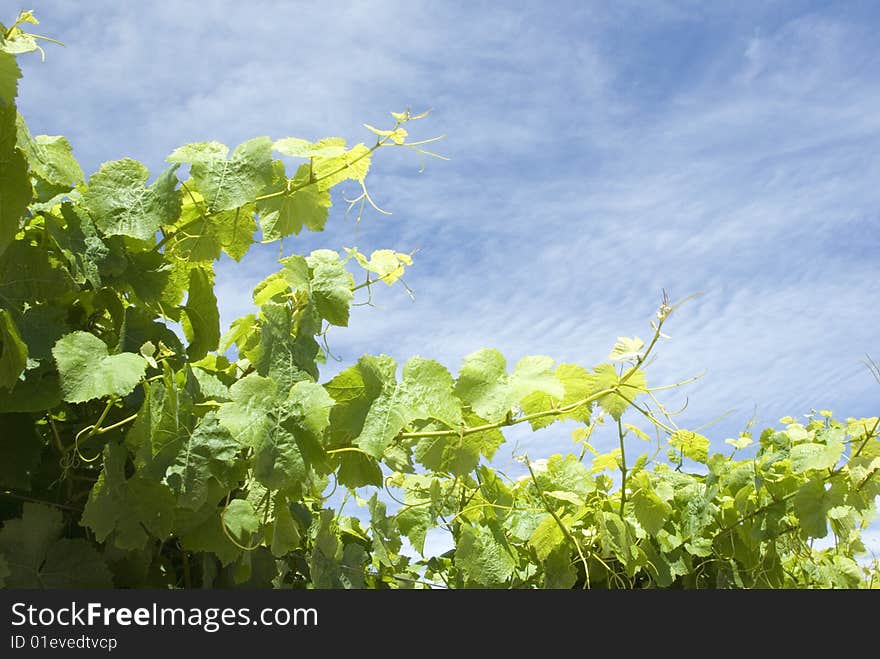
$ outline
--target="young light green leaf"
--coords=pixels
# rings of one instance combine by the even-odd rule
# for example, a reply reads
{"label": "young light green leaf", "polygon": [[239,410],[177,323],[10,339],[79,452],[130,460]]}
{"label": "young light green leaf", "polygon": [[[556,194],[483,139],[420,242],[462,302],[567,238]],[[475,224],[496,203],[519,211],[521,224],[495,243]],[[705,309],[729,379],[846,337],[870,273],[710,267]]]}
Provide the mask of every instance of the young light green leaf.
{"label": "young light green leaf", "polygon": [[839,441],[833,441],[827,444],[811,442],[796,445],[792,447],[789,455],[791,462],[791,468],[794,473],[802,473],[812,470],[825,470],[833,468],[840,459],[844,449],[844,444]]}
{"label": "young light green leaf", "polygon": [[608,358],[613,361],[620,361],[636,359],[640,356],[640,352],[644,346],[644,342],[638,337],[618,337],[618,341],[614,346]]}
{"label": "young light green leaf", "polygon": [[[351,178],[362,183],[367,175],[370,166],[371,152],[369,148],[362,144],[358,144],[350,149],[332,157],[315,157],[313,163],[313,170],[319,189],[328,190],[338,183]],[[322,153],[316,150],[316,154]]]}
{"label": "young light green leaf", "polygon": [[495,423],[505,418],[515,404],[536,392],[542,392],[556,399],[562,399],[565,394],[564,386],[552,373],[553,360],[547,357],[533,356],[524,358],[519,361],[512,375],[507,376],[505,359],[497,350],[484,349],[467,356],[455,386],[455,394],[470,406],[476,414],[490,423]]}
{"label": "young light green leaf", "polygon": [[710,440],[704,436],[695,432],[686,430],[678,430],[669,438],[669,444],[680,451],[685,457],[701,463],[706,463],[708,458],[708,450],[710,446]]}
{"label": "young light green leaf", "polygon": [[[590,394],[593,381],[589,372],[579,365],[562,363],[554,371],[555,378],[562,383],[565,392],[563,397],[560,401],[544,391],[535,391],[521,400],[520,405],[523,413],[529,415],[569,406],[586,399]],[[593,403],[587,403],[557,416],[553,415],[541,416],[529,421],[533,431],[545,427],[560,419],[569,419],[583,423],[589,423]]]}
{"label": "young light green leaf", "polygon": [[496,534],[489,526],[464,524],[461,529],[454,555],[455,565],[464,573],[468,580],[479,586],[488,587],[500,587],[510,578],[516,566],[516,562],[509,552],[500,532]]}
{"label": "young light green leaf", "polygon": [[297,236],[304,226],[311,231],[322,231],[326,223],[329,209],[332,205],[329,191],[320,189],[317,185],[310,183],[311,170],[308,164],[301,165],[293,179],[289,182],[284,175],[282,163],[276,163],[276,181],[264,194],[285,193],[260,201],[257,208],[259,212],[264,241],[273,241],[292,234]]}
{"label": "young light green leaf", "polygon": [[637,487],[630,498],[636,518],[647,533],[655,536],[665,525],[672,513],[672,508],[666,500],[659,495],[652,486],[651,480],[645,472],[640,472],[635,476]]}
{"label": "young light green leaf", "polygon": [[34,174],[51,185],[69,188],[85,183],[84,175],[72,152],[72,148],[68,140],[62,136],[37,135],[32,138],[23,119],[19,114],[18,121],[18,145],[26,154],[29,166]]}
{"label": "young light green leaf", "polygon": [[452,379],[447,370],[435,361],[413,357],[404,366],[402,383],[395,384],[393,380],[384,382],[381,394],[372,404],[365,418],[362,431],[355,443],[373,457],[380,458],[385,450],[406,425],[418,419],[436,419],[451,427],[459,426],[462,420],[460,403],[453,394]]}
{"label": "young light green leaf", "polygon": [[594,372],[591,376],[591,394],[610,389],[618,389],[620,394],[613,392],[599,398],[598,402],[602,409],[612,416],[615,420],[619,420],[626,409],[631,404],[627,401],[635,401],[636,397],[646,390],[646,379],[643,371],[636,371],[623,383],[612,364],[602,364],[594,367]]}
{"label": "young light green leaf", "polygon": [[59,372],[64,400],[68,402],[79,403],[108,396],[123,396],[129,394],[138,384],[146,372],[147,361],[140,355],[132,353],[109,355],[107,345],[97,337],[87,332],[78,331],[66,335],[59,339],[52,350]]}
{"label": "young light green leaf", "polygon": [[225,157],[228,150],[225,146],[215,142],[187,145],[176,150],[167,158],[171,162],[191,162],[190,172],[197,190],[205,199],[210,212],[236,209],[252,201],[272,180],[272,141],[266,137],[259,137],[247,141],[238,146],[229,159]]}
{"label": "young light green leaf", "polygon": [[747,447],[753,443],[752,438],[742,435],[737,438],[729,438],[725,439],[725,443],[731,445],[737,449],[743,449]]}
{"label": "young light green leaf", "polygon": [[533,532],[528,540],[528,545],[534,549],[539,560],[543,561],[556,549],[566,541],[565,535],[556,520],[551,515],[547,514]]}

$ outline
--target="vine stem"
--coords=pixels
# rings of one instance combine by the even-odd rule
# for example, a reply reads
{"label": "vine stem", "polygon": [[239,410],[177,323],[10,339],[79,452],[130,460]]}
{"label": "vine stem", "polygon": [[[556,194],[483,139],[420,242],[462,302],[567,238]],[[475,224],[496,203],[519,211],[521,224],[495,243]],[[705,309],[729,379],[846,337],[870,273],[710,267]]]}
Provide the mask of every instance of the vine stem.
{"label": "vine stem", "polygon": [[619,448],[621,455],[620,469],[622,476],[621,489],[620,510],[619,514],[621,518],[623,518],[625,509],[626,500],[626,482],[628,470],[627,471],[624,435],[622,424],[620,419],[618,419],[617,424],[619,440]]}
{"label": "vine stem", "polygon": [[[364,153],[339,168],[320,177],[312,179],[305,183],[297,186],[288,187],[284,190],[277,192],[255,197],[253,201],[262,201],[273,198],[286,195],[291,195],[309,186],[336,175],[342,172],[364,158],[368,157],[387,142],[391,138],[385,137],[371,147]],[[202,222],[206,219],[203,214],[199,218],[185,224],[175,231],[166,235],[153,247],[153,251],[157,251],[166,244],[179,233],[188,229]],[[395,128],[399,127],[400,123],[399,121]]]}
{"label": "vine stem", "polygon": [[583,589],[585,590],[590,588],[590,580],[588,564],[579,543],[559,517],[553,508],[549,503],[536,477],[527,454],[524,457],[532,482],[537,490],[540,498],[544,505],[545,510],[549,513],[556,523],[567,540],[573,544],[584,567],[585,573],[585,579]]}
{"label": "vine stem", "polygon": [[515,425],[539,418],[567,413],[617,391],[617,387],[612,387],[600,391],[588,397],[566,406],[513,418],[506,418],[501,421],[472,427],[463,427],[459,429],[400,433],[398,437],[402,439],[409,439],[431,437],[464,436]]}
{"label": "vine stem", "polygon": [[[106,413],[104,413],[98,423],[87,427],[80,431],[77,435],[74,443],[68,450],[75,450],[79,453],[79,442],[85,441],[94,436],[99,436],[116,429],[135,420],[139,414],[134,414],[106,427],[99,427],[101,421],[106,417]],[[81,440],[79,438],[84,432],[87,435]]]}
{"label": "vine stem", "polygon": [[559,415],[569,412],[609,395],[616,395],[629,403],[634,404],[619,391],[645,362],[653,350],[662,334],[662,328],[664,323],[675,309],[687,299],[681,301],[674,305],[670,306],[665,295],[658,316],[658,322],[654,325],[654,334],[646,349],[638,358],[632,366],[620,376],[616,384],[612,387],[604,389],[585,398],[565,406],[513,418],[509,415],[499,422],[472,427],[463,427],[456,429],[433,431],[405,432],[398,435],[399,439],[413,439],[433,437],[461,437],[476,433],[498,429],[515,425],[540,418]]}

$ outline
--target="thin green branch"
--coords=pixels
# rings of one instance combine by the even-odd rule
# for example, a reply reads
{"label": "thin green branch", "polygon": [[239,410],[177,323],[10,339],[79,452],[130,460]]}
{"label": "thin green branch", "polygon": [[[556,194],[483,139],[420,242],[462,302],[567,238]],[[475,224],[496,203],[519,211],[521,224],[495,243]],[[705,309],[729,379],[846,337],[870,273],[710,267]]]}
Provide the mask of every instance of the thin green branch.
{"label": "thin green branch", "polygon": [[585,579],[583,589],[590,589],[590,584],[589,567],[579,543],[559,517],[553,508],[549,503],[536,477],[527,454],[525,454],[524,460],[529,472],[532,481],[546,510],[554,520],[567,540],[572,543],[583,565],[585,572]]}
{"label": "thin green branch", "polygon": [[620,509],[619,514],[622,519],[624,516],[626,501],[626,489],[627,469],[624,439],[625,435],[620,418],[617,421],[619,444],[619,448],[621,456],[620,469],[622,477],[621,485]]}
{"label": "thin green branch", "polygon": [[574,403],[561,407],[512,418],[507,417],[501,421],[472,427],[464,427],[456,429],[433,431],[409,432],[400,433],[397,438],[406,439],[433,437],[467,436],[471,434],[493,430],[515,425],[543,417],[554,416],[567,413],[617,391],[615,387],[602,390]]}

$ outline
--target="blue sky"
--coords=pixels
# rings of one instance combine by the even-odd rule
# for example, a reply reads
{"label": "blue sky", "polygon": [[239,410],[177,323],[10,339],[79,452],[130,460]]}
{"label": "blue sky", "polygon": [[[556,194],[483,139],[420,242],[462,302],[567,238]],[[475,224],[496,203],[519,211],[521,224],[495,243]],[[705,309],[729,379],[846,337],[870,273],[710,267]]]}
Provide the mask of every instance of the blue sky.
{"label": "blue sky", "polygon": [[[433,357],[456,372],[463,356],[484,346],[498,347],[511,363],[530,353],[591,365],[604,360],[617,336],[647,333],[663,287],[675,298],[703,291],[671,320],[648,382],[662,385],[706,371],[704,379],[666,397],[673,406],[689,397],[679,425],[692,428],[731,412],[707,431],[719,449],[755,415],[759,426],[826,407],[844,417],[877,415],[880,387],[859,360],[879,356],[877,287],[880,275],[880,55],[876,42],[880,8],[873,2],[394,2],[70,2],[34,0],[41,31],[68,44],[25,62],[19,104],[34,133],[67,134],[87,173],[107,160],[134,156],[157,174],[167,153],[187,142],[216,139],[232,145],[254,136],[318,138],[331,135],[370,142],[362,123],[388,125],[390,110],[434,108],[416,137],[448,136],[437,146],[451,161],[431,161],[420,175],[418,159],[390,150],[377,156],[368,183],[374,199],[394,215],[368,214],[357,231],[337,196],[328,231],[288,242],[286,251],[306,252],[317,247],[420,250],[406,281],[415,292],[414,302],[399,288],[378,291],[376,308],[358,308],[348,329],[331,333],[331,348],[343,360],[324,369],[328,376],[367,353]],[[256,249],[241,264],[222,263],[218,277],[224,322],[251,310],[250,288],[274,267],[276,248]],[[534,457],[571,449],[567,428],[509,435]],[[516,470],[505,447],[498,464]]]}

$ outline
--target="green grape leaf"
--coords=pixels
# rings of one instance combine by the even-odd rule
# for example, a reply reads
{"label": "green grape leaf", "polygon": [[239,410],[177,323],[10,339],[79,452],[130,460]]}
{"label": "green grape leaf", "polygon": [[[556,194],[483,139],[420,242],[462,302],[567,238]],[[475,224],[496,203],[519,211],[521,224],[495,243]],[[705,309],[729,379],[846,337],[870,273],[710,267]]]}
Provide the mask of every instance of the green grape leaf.
{"label": "green grape leaf", "polygon": [[70,331],[66,317],[66,309],[53,305],[44,304],[32,306],[21,316],[18,325],[21,338],[27,345],[28,357],[42,362],[51,359],[51,350],[59,338]]}
{"label": "green grape leaf", "polygon": [[166,162],[177,163],[198,163],[207,164],[217,160],[225,160],[230,149],[225,145],[216,141],[208,142],[191,143],[177,148],[166,158]]}
{"label": "green grape leaf", "polygon": [[282,303],[290,293],[290,285],[284,277],[282,273],[274,273],[258,284],[253,291],[253,300],[255,305],[260,306],[272,302]]}
{"label": "green grape leaf", "polygon": [[[207,262],[219,259],[223,252],[236,261],[240,261],[252,245],[257,226],[254,216],[254,204],[250,203],[231,209],[207,213],[200,204],[194,204],[188,194],[178,221],[168,229],[172,236],[169,240],[168,248],[173,254],[190,263]],[[194,196],[201,197],[195,192],[190,192]]]}
{"label": "green grape leaf", "polygon": [[21,72],[16,60],[16,57],[5,52],[0,52],[0,105],[13,107],[17,94],[18,81],[21,77]]}
{"label": "green grape leaf", "polygon": [[708,450],[710,446],[710,440],[703,435],[687,430],[677,430],[669,439],[669,444],[680,451],[685,457],[700,463],[706,464],[708,458]]}
{"label": "green grape leaf", "polygon": [[203,357],[209,352],[217,349],[220,338],[219,312],[213,286],[213,277],[208,269],[201,267],[196,267],[190,271],[187,301],[185,306],[182,325],[186,338],[190,342],[186,352],[191,361],[197,361]]}
{"label": "green grape leaf", "polygon": [[371,485],[379,487],[382,483],[383,475],[379,464],[371,457],[361,453],[351,452],[345,452],[338,455],[339,466],[336,472],[336,477],[340,486],[352,488],[365,487]]}
{"label": "green grape leaf", "polygon": [[799,525],[808,538],[824,538],[827,534],[827,519],[828,511],[835,505],[825,488],[824,481],[817,479],[809,481],[798,489],[793,499],[793,510],[799,521]]}
{"label": "green grape leaf", "polygon": [[330,414],[331,421],[329,430],[330,440],[335,444],[346,444],[358,437],[362,430],[364,421],[372,403],[381,393],[387,379],[378,374],[383,370],[375,367],[377,361],[390,367],[392,373],[396,366],[391,358],[386,356],[377,357],[365,356],[360,358],[357,365],[351,367],[340,373],[324,386],[336,403]]}
{"label": "green grape leaf", "polygon": [[0,72],[5,78],[0,84],[5,88],[4,95],[13,94],[8,103],[0,103],[0,203],[0,256],[14,239],[19,229],[21,219],[25,214],[33,193],[26,155],[16,147],[17,137],[16,123],[17,113],[13,102],[17,79],[21,75],[14,60],[10,63],[7,55],[0,53]]}
{"label": "green grape leaf", "polygon": [[107,345],[97,337],[87,332],[78,331],[63,336],[53,347],[52,352],[58,367],[64,400],[68,402],[77,403],[108,396],[124,396],[131,392],[138,384],[146,372],[147,362],[141,355],[130,353],[109,355]]}
{"label": "green grape leaf", "polygon": [[179,507],[175,512],[173,534],[180,539],[181,546],[190,551],[197,552],[207,552],[215,555],[222,565],[229,565],[242,554],[242,550],[234,544],[227,536],[221,521],[226,491],[220,483],[215,480],[208,483],[207,503],[196,511]]}
{"label": "green grape leaf", "polygon": [[393,568],[399,551],[402,545],[398,531],[393,519],[388,517],[386,504],[378,499],[378,494],[374,492],[368,503],[368,508],[370,512],[370,524],[372,531],[372,540],[373,555],[381,564]]}
{"label": "green grape leaf", "polygon": [[[317,187],[321,190],[328,190],[335,185],[347,179],[352,179],[363,183],[369,170],[371,159],[371,150],[363,144],[358,144],[338,155],[331,151],[326,152],[332,157],[323,157],[315,155],[313,161],[313,173],[317,181]],[[320,155],[320,150],[312,152]],[[328,144],[331,149],[336,145]],[[319,145],[329,140],[322,140]]]}
{"label": "green grape leaf", "polygon": [[3,112],[0,108],[0,199],[2,203],[0,207],[0,256],[6,251],[19,229],[20,221],[26,211],[32,197],[32,189],[26,160],[20,150],[14,148],[7,152],[2,149],[2,132],[10,129],[2,127],[3,117]]}
{"label": "green grape leaf", "polygon": [[844,444],[840,441],[832,441],[827,444],[812,442],[798,444],[792,447],[789,455],[791,462],[791,468],[794,473],[802,473],[812,470],[825,470],[833,468],[840,459],[844,449]]}
{"label": "green grape leaf", "polygon": [[424,506],[406,508],[396,514],[395,520],[400,533],[408,538],[413,547],[422,555],[424,555],[424,548],[428,530],[432,527],[435,521],[429,509]]}
{"label": "green grape leaf", "polygon": [[[535,391],[522,399],[521,405],[522,412],[527,415],[548,411],[572,405],[587,398],[591,394],[593,381],[589,372],[581,366],[563,363],[558,366],[554,372],[555,378],[562,383],[564,390],[564,396],[560,400],[543,391]],[[543,428],[560,419],[569,419],[583,423],[589,423],[592,403],[582,405],[559,415],[548,415],[529,420],[532,430]]]}
{"label": "green grape leaf", "polygon": [[314,184],[309,183],[310,169],[308,164],[301,165],[295,176],[289,183],[284,175],[283,164],[277,161],[275,165],[278,182],[266,191],[266,194],[285,193],[259,202],[258,208],[264,241],[273,241],[291,235],[298,235],[303,227],[316,232],[323,231],[332,205],[330,193]]}
{"label": "green grape leaf", "polygon": [[111,574],[97,550],[85,540],[60,538],[64,527],[61,512],[48,506],[28,502],[23,505],[23,517],[6,521],[0,533],[0,554],[5,560],[7,573],[4,586],[8,588],[112,588]]}
{"label": "green grape leaf", "polygon": [[103,543],[112,533],[115,546],[121,549],[136,550],[145,547],[151,535],[163,541],[172,530],[175,498],[166,485],[137,476],[126,479],[125,466],[128,451],[123,445],[111,444],[104,449],[104,468],[89,496],[80,523],[93,531],[97,540]]}
{"label": "green grape leaf", "polygon": [[229,387],[216,375],[210,371],[199,367],[193,367],[192,374],[198,384],[199,395],[200,400],[204,400],[222,402],[229,400]]}
{"label": "green grape leaf", "polygon": [[311,255],[307,261],[312,271],[311,280],[311,295],[319,314],[331,324],[344,327],[348,325],[350,306],[354,296],[353,290],[354,280],[351,274],[347,272],[339,260],[339,256],[336,252],[329,250],[318,250]]}
{"label": "green grape leaf", "polygon": [[178,505],[193,510],[201,508],[207,501],[210,480],[215,479],[225,486],[230,486],[230,476],[235,472],[235,463],[240,447],[224,426],[220,424],[216,413],[212,411],[203,417],[177,454],[175,460],[167,470],[165,480],[171,489],[177,496]]}
{"label": "green grape leaf", "polygon": [[260,521],[252,504],[244,499],[233,499],[226,507],[222,514],[222,522],[229,533],[240,545],[249,545],[251,536],[260,529]]}
{"label": "green grape leaf", "polygon": [[501,533],[483,525],[463,524],[461,529],[454,555],[454,564],[462,571],[469,581],[483,587],[500,587],[512,576],[517,563],[508,549]]}
{"label": "green grape leaf", "polygon": [[541,468],[536,470],[535,477],[542,490],[546,492],[555,491],[571,492],[584,500],[596,488],[594,479],[587,468],[573,455],[566,455],[554,454],[543,463]]}
{"label": "green grape leaf", "polygon": [[594,372],[591,376],[591,395],[609,389],[615,388],[619,389],[621,396],[614,392],[605,395],[597,400],[602,409],[616,420],[620,419],[623,413],[630,404],[627,400],[634,402],[637,396],[646,390],[646,379],[643,371],[637,370],[623,384],[613,365],[609,364],[602,364],[594,367]]}
{"label": "green grape leaf", "polygon": [[313,587],[318,588],[339,588],[342,584],[340,578],[343,574],[340,564],[344,556],[344,547],[337,534],[336,516],[333,510],[323,509],[315,522],[314,541],[311,554],[309,558],[309,569],[312,579]]}
{"label": "green grape leaf", "polygon": [[204,197],[211,212],[235,209],[252,201],[272,180],[272,142],[266,137],[257,137],[240,144],[229,159],[225,158],[229,148],[216,142],[192,144],[178,148],[167,158],[168,162],[178,163],[187,162],[191,163],[190,172],[198,192]]}
{"label": "green grape leaf", "polygon": [[[636,519],[649,535],[655,535],[664,527],[672,512],[672,507],[652,489],[648,477],[643,477],[638,480],[639,488],[634,491],[630,499]],[[639,472],[637,478],[643,476],[645,472]]]}
{"label": "green grape leaf", "polygon": [[26,370],[24,380],[19,380],[13,388],[11,392],[0,395],[0,412],[37,412],[51,409],[62,403],[62,396],[58,376],[53,365],[42,365],[38,367]]}
{"label": "green grape leaf", "polygon": [[373,457],[380,458],[390,444],[406,425],[418,419],[436,419],[451,427],[460,426],[462,421],[460,402],[454,397],[452,379],[447,370],[435,361],[414,357],[404,365],[402,382],[397,384],[392,380],[385,381],[381,394],[373,402],[364,420],[362,431],[355,443]]}
{"label": "green grape leaf", "polygon": [[149,177],[149,171],[139,162],[128,158],[104,163],[98,172],[90,177],[89,186],[83,196],[83,202],[100,230],[107,235],[122,235],[145,241],[152,241],[161,225],[172,223],[180,213],[180,197],[176,188],[178,181],[175,173],[177,165],[165,170],[150,187],[144,186]]}
{"label": "green grape leaf", "polygon": [[315,443],[320,443],[324,433],[329,423],[329,413],[335,401],[321,385],[315,383],[302,381],[295,384],[291,390],[285,407],[296,433]]}
{"label": "green grape leaf", "polygon": [[41,587],[52,589],[100,588],[108,589],[113,587],[111,572],[98,550],[86,540],[78,539],[61,538],[49,548],[44,562],[40,568],[38,578]]}
{"label": "green grape leaf", "polygon": [[556,520],[551,515],[547,514],[536,527],[528,539],[528,545],[535,550],[538,560],[543,561],[566,541],[565,535]]}
{"label": "green grape leaf", "polygon": [[72,154],[72,148],[68,140],[62,136],[37,135],[32,138],[23,119],[19,114],[17,123],[18,133],[18,145],[24,151],[33,174],[52,185],[69,188],[85,183],[85,179],[82,169]]}
{"label": "green grape leaf", "polygon": [[6,559],[10,573],[7,579],[7,587],[38,587],[37,575],[49,549],[61,534],[63,529],[63,518],[60,510],[41,504],[24,502],[22,518],[6,520],[0,532],[0,552]]}
{"label": "green grape leaf", "polygon": [[471,472],[479,463],[484,440],[478,433],[462,436],[428,437],[419,441],[415,448],[415,457],[418,462],[428,469],[438,472],[447,472],[455,476],[463,476]]}
{"label": "green grape leaf", "polygon": [[246,353],[260,375],[271,377],[278,383],[279,390],[287,390],[296,382],[304,380],[317,380],[318,374],[315,360],[320,349],[314,338],[315,330],[314,324],[315,320],[310,314],[311,306],[294,314],[288,306],[268,302],[261,307],[261,314],[259,345],[253,350]]}
{"label": "green grape leaf", "polygon": [[564,590],[573,588],[577,580],[577,573],[572,564],[571,555],[570,551],[564,546],[560,546],[549,554],[543,562],[543,583],[542,585],[544,589],[560,589]]}
{"label": "green grape leaf", "polygon": [[277,557],[281,557],[298,548],[301,541],[301,535],[297,524],[290,510],[290,505],[286,496],[279,492],[274,498],[273,506],[274,520],[267,531],[267,542],[273,555]]}
{"label": "green grape leaf", "polygon": [[64,201],[61,206],[61,215],[64,222],[63,228],[57,216],[51,215],[46,218],[46,225],[49,232],[62,251],[70,266],[71,273],[79,285],[87,281],[96,289],[102,288],[101,268],[110,256],[110,250],[100,237],[89,215],[80,207]]}
{"label": "green grape leaf", "polygon": [[[163,376],[161,382],[149,382],[145,384],[145,400],[131,429],[126,436],[126,443],[132,451],[136,453],[138,466],[156,468],[159,472],[155,476],[158,480],[167,468],[184,441],[192,432],[193,421],[191,397],[187,390],[177,385],[174,372],[166,361],[163,365]],[[161,455],[162,461],[154,462],[155,457]]]}
{"label": "green grape leaf", "polygon": [[274,380],[252,373],[234,383],[229,390],[230,401],[221,405],[218,412],[219,420],[230,432],[235,439],[244,446],[256,447],[268,423],[269,413],[274,409],[278,392],[277,385]]}
{"label": "green grape leaf", "polygon": [[293,386],[287,399],[276,405],[270,414],[266,432],[256,452],[254,471],[256,478],[269,489],[287,489],[304,481],[313,460],[322,458],[321,438],[329,420],[329,413],[333,400],[321,385],[309,382],[298,382]]}
{"label": "green grape leaf", "polygon": [[10,313],[4,309],[0,309],[0,389],[12,390],[26,366],[28,361],[28,348],[22,339]]}
{"label": "green grape leaf", "polygon": [[490,423],[495,423],[504,419],[514,405],[540,391],[558,400],[562,399],[565,394],[564,386],[552,373],[553,360],[547,357],[537,356],[526,356],[518,362],[512,375],[508,376],[504,357],[495,349],[483,349],[467,356],[455,385],[455,394],[471,407],[476,414]]}
{"label": "green grape leaf", "polygon": [[6,308],[21,308],[27,303],[30,307],[37,303],[61,297],[75,289],[75,284],[68,271],[48,256],[48,251],[25,241],[14,241],[0,256],[0,300]]}

